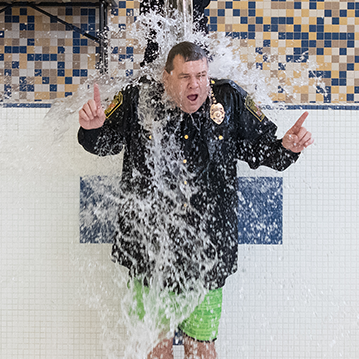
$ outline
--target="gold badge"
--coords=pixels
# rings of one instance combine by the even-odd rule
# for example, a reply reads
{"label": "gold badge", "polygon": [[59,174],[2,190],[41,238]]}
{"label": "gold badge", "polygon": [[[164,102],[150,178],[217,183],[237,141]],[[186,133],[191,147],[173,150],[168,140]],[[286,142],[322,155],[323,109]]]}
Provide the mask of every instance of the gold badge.
{"label": "gold badge", "polygon": [[249,96],[247,96],[245,101],[245,105],[248,110],[261,122],[265,117],[265,116],[260,109],[255,103],[251,97]]}
{"label": "gold badge", "polygon": [[222,104],[218,103],[214,104],[212,104],[210,110],[210,117],[215,123],[220,124],[223,122],[225,116],[225,112],[223,107]]}
{"label": "gold badge", "polygon": [[225,113],[223,105],[221,103],[217,103],[216,99],[213,92],[213,90],[211,87],[211,96],[212,104],[210,108],[210,117],[216,124],[220,125],[223,121],[225,117]]}
{"label": "gold badge", "polygon": [[115,95],[113,100],[109,106],[105,111],[106,117],[107,117],[111,116],[116,109],[123,103],[123,95],[121,91],[116,95]]}

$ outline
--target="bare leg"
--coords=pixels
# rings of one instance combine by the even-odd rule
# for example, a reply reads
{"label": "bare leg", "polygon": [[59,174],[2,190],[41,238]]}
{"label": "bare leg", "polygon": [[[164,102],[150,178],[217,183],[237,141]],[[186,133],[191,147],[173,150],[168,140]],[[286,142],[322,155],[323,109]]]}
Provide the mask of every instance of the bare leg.
{"label": "bare leg", "polygon": [[185,359],[217,359],[217,355],[214,342],[200,342],[196,341],[193,339],[186,336],[184,336],[184,343]]}
{"label": "bare leg", "polygon": [[172,349],[173,339],[166,339],[162,341],[151,351],[152,352],[148,355],[147,359],[173,359],[173,351]]}

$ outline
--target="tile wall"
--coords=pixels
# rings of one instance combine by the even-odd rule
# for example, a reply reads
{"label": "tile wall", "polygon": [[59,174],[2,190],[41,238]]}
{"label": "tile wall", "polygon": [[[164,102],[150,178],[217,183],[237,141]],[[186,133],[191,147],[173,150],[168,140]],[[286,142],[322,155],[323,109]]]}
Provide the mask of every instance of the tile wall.
{"label": "tile wall", "polygon": [[[322,1],[318,0],[292,1],[241,1],[212,1],[205,12],[209,20],[209,33],[225,33],[239,49],[239,57],[250,66],[262,69],[268,81],[277,81],[277,90],[272,93],[272,100],[290,103],[350,103],[359,102],[359,4],[354,1]],[[11,96],[13,101],[49,101],[71,95],[90,76],[96,72],[98,44],[76,32],[71,31],[65,26],[31,8],[21,7],[12,7],[0,13],[0,92],[4,98]],[[143,50],[138,48],[135,41],[126,35],[126,31],[134,22],[139,12],[139,1],[119,1],[118,6],[109,12],[110,36],[110,72],[126,76],[139,68]],[[94,7],[84,8],[58,7],[45,10],[95,36],[98,28],[98,10]],[[285,88],[292,80],[302,78],[303,82],[293,87],[291,94]],[[322,86],[316,86],[317,77],[322,78]],[[120,62],[125,59],[130,59],[126,63]]]}

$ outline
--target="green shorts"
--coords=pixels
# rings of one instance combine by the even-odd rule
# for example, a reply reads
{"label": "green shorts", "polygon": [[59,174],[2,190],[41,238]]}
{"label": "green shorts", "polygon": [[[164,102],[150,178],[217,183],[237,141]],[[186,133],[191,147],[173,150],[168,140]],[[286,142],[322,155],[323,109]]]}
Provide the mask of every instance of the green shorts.
{"label": "green shorts", "polygon": [[[186,335],[198,341],[212,341],[216,339],[218,334],[218,330],[222,309],[222,288],[211,290],[205,295],[203,301],[197,305],[194,309],[178,326],[181,331]],[[133,285],[135,307],[130,310],[130,315],[135,315],[142,321],[146,312],[144,301],[149,292],[149,288],[145,286],[139,281],[135,279]],[[177,296],[174,292],[167,292],[165,299],[161,298],[161,301],[166,303],[163,309],[156,311],[157,320],[163,325],[169,324],[169,320],[166,314],[169,311],[171,315],[177,311],[179,307],[176,302]]]}

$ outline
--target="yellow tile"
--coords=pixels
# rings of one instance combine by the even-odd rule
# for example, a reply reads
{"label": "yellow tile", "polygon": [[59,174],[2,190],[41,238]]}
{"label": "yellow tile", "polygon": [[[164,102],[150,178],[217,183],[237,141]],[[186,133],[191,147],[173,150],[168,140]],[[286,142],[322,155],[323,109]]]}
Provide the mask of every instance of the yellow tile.
{"label": "yellow tile", "polygon": [[65,77],[59,77],[58,75],[57,80],[57,84],[61,85],[59,84],[65,84]]}
{"label": "yellow tile", "polygon": [[334,78],[339,78],[339,71],[332,71],[331,73],[331,77]]}
{"label": "yellow tile", "polygon": [[286,99],[286,94],[284,93],[279,93],[277,96],[278,100],[276,101],[279,101],[284,102]]}
{"label": "yellow tile", "polygon": [[309,9],[302,9],[301,13],[302,17],[309,17]]}
{"label": "yellow tile", "polygon": [[232,30],[235,32],[239,32],[240,30],[240,24],[233,24],[232,26]]}
{"label": "yellow tile", "polygon": [[293,78],[301,78],[302,76],[302,75],[301,71],[293,71]]}
{"label": "yellow tile", "polygon": [[225,24],[217,24],[217,31],[220,32],[225,32]]}
{"label": "yellow tile", "polygon": [[126,9],[133,9],[135,5],[134,6],[134,1],[128,1],[126,0]]}
{"label": "yellow tile", "polygon": [[342,102],[346,102],[346,94],[339,94],[339,101]]}
{"label": "yellow tile", "polygon": [[271,17],[269,17],[265,16],[264,18],[263,16],[263,24],[271,24]]}
{"label": "yellow tile", "polygon": [[266,40],[270,40],[271,38],[271,32],[263,32],[263,39]]}
{"label": "yellow tile", "polygon": [[355,10],[347,10],[347,17],[350,18],[354,18],[355,16]]}
{"label": "yellow tile", "polygon": [[263,56],[258,54],[257,54],[255,58],[255,62],[261,63],[263,60]]}
{"label": "yellow tile", "polygon": [[243,32],[247,32],[248,30],[248,26],[245,24],[239,24],[240,26],[239,25],[240,30],[238,31]]}
{"label": "yellow tile", "polygon": [[65,69],[65,77],[72,77],[72,69]]}
{"label": "yellow tile", "polygon": [[322,55],[317,55],[316,58],[316,63],[319,64],[323,64],[324,60],[324,56]]}
{"label": "yellow tile", "polygon": [[281,55],[286,55],[286,47],[279,47],[278,50],[278,54]]}
{"label": "yellow tile", "polygon": [[348,21],[347,23],[347,18],[345,17],[341,17],[339,18],[340,22],[340,25],[347,25]]}
{"label": "yellow tile", "polygon": [[34,78],[34,81],[35,85],[38,84],[42,84],[42,77],[38,76]]}
{"label": "yellow tile", "polygon": [[248,47],[253,47],[253,49],[256,45],[256,40],[254,39],[249,39],[248,42]]}
{"label": "yellow tile", "polygon": [[34,54],[35,52],[34,46],[27,46],[27,53],[30,54]]}
{"label": "yellow tile", "polygon": [[259,17],[263,17],[263,9],[256,9],[256,16]]}
{"label": "yellow tile", "polygon": [[293,40],[293,46],[296,47],[300,48],[301,46],[301,40]]}
{"label": "yellow tile", "polygon": [[316,94],[316,102],[320,102],[319,103],[323,102],[323,95],[321,94]]}
{"label": "yellow tile", "polygon": [[286,16],[289,17],[294,17],[294,9],[287,9],[286,12]]}
{"label": "yellow tile", "polygon": [[294,47],[294,40],[286,40],[286,48],[290,48]]}
{"label": "yellow tile", "polygon": [[331,93],[334,94],[334,93],[337,94],[339,93],[339,86],[332,86],[331,89]]}
{"label": "yellow tile", "polygon": [[278,47],[278,40],[274,39],[272,39],[271,42],[271,48],[273,48]]}
{"label": "yellow tile", "polygon": [[354,86],[347,86],[347,93],[352,94],[354,93]]}
{"label": "yellow tile", "polygon": [[118,16],[126,16],[126,9],[120,8],[122,9],[118,9]]}
{"label": "yellow tile", "polygon": [[322,2],[317,2],[317,9],[319,10],[323,10],[324,8],[324,1]]}
{"label": "yellow tile", "polygon": [[312,25],[316,25],[317,23],[317,18],[315,17],[309,17],[309,24]]}
{"label": "yellow tile", "polygon": [[27,54],[19,54],[19,57],[20,69],[26,69],[27,67]]}
{"label": "yellow tile", "polygon": [[271,64],[269,63],[263,63],[263,70],[270,70],[271,68]]}
{"label": "yellow tile", "polygon": [[248,55],[240,55],[240,61],[244,63],[248,62]]}
{"label": "yellow tile", "polygon": [[294,24],[296,25],[300,25],[302,22],[302,17],[294,17]]}
{"label": "yellow tile", "polygon": [[289,32],[293,32],[294,30],[294,25],[287,25],[286,27],[286,31]]}
{"label": "yellow tile", "polygon": [[316,40],[317,38],[317,34],[313,32],[310,32],[309,35],[309,40]]}
{"label": "yellow tile", "polygon": [[324,55],[332,55],[332,48],[324,48]]}
{"label": "yellow tile", "polygon": [[354,65],[354,69],[355,71],[359,71],[359,63],[355,63]]}
{"label": "yellow tile", "polygon": [[301,30],[303,32],[309,32],[309,25],[308,24],[304,24],[304,26],[302,23]]}

